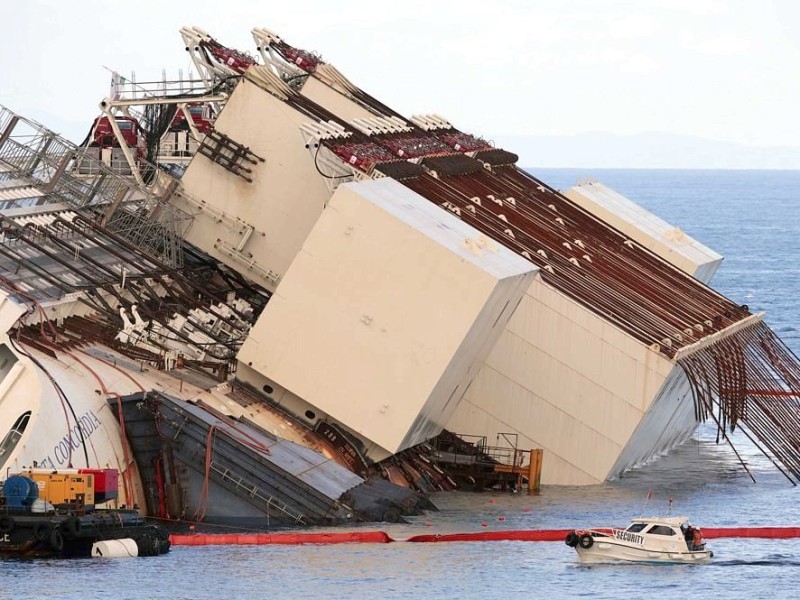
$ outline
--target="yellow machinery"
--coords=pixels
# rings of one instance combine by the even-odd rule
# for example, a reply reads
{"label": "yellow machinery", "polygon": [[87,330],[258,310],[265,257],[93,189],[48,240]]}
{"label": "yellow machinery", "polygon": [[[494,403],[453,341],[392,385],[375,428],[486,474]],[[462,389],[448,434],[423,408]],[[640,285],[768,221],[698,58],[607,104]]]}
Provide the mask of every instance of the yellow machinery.
{"label": "yellow machinery", "polygon": [[93,508],[95,503],[94,492],[94,474],[88,473],[31,470],[24,474],[36,482],[39,489],[39,498],[55,506],[68,504],[78,509],[85,508]]}

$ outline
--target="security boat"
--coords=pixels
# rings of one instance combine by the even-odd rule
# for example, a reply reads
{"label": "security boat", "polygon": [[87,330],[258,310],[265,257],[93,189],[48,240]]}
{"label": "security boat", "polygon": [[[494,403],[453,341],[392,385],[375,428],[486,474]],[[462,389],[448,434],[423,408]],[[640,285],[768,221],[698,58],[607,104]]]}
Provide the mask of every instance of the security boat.
{"label": "security boat", "polygon": [[626,529],[609,528],[574,530],[567,534],[565,543],[576,550],[581,561],[588,562],[607,562],[706,563],[713,557],[713,551],[707,549],[700,529],[691,525],[686,516],[635,518]]}

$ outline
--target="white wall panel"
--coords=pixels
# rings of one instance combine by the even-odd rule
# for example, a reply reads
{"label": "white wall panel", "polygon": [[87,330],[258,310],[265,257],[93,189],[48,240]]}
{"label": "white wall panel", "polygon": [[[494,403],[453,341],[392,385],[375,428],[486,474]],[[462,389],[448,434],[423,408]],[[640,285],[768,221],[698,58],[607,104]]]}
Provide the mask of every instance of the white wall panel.
{"label": "white wall panel", "polygon": [[[202,155],[195,155],[182,178],[183,187],[192,198],[205,202],[211,210],[201,212],[197,206],[175,197],[171,201],[196,217],[187,235],[188,240],[216,258],[247,275],[248,271],[219,246],[222,241],[239,248],[261,267],[282,275],[296,255],[321,212],[331,192],[316,169],[312,153],[307,149],[299,126],[311,120],[244,78],[238,84],[215,123],[214,128],[266,160],[255,165],[245,163],[252,171],[252,183],[234,174]],[[260,279],[256,271],[251,272],[260,284],[270,289],[274,286],[271,281]],[[216,221],[218,212],[224,213],[233,220]],[[244,240],[248,225],[256,231]]]}
{"label": "white wall panel", "polygon": [[[518,433],[520,448],[541,448],[545,450],[542,481],[549,484],[583,484],[600,482],[613,475],[622,455],[629,466],[651,455],[656,442],[639,426],[674,367],[672,363],[536,278],[446,428],[457,433],[486,436],[489,444],[495,444],[499,432]],[[664,442],[684,437],[694,424],[680,420],[666,432]],[[663,397],[675,400],[670,390]],[[640,432],[638,438],[632,441],[633,432]]]}
{"label": "white wall panel", "polygon": [[390,178],[340,185],[239,353],[240,360],[265,377],[389,453],[426,440],[440,431],[488,354],[536,273],[535,266],[500,245],[464,243],[480,239],[480,233]]}
{"label": "white wall panel", "polygon": [[685,272],[708,284],[724,258],[722,256],[619,193],[600,182],[585,182],[570,188],[564,193],[569,199]]}

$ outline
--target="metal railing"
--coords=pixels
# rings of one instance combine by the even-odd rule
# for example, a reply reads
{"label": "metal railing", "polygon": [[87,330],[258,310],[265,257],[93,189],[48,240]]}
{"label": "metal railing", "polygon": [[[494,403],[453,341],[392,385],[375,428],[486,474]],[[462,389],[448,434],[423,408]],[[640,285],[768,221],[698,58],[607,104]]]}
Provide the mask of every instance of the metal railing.
{"label": "metal railing", "polygon": [[[434,448],[440,455],[452,464],[489,465],[521,466],[530,462],[531,449],[524,450],[517,447],[517,434],[501,433],[497,435],[498,445],[489,445],[486,436],[462,434],[452,434],[460,443],[436,437]],[[501,441],[506,441],[509,445],[499,445]]]}

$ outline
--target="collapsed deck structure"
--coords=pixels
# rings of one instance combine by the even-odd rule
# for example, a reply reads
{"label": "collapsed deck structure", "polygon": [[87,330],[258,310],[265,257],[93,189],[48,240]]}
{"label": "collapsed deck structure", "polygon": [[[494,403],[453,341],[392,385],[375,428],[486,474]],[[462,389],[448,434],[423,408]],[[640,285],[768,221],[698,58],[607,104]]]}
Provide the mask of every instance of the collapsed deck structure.
{"label": "collapsed deck structure", "polygon": [[[311,462],[340,482],[337,464],[360,476],[386,471],[399,454],[422,447],[444,429],[492,439],[513,434],[519,447],[544,449],[543,484],[600,483],[682,442],[702,419],[714,418],[722,434],[739,425],[794,482],[800,477],[800,451],[794,442],[800,432],[800,363],[761,319],[707,286],[722,257],[599,183],[586,182],[562,193],[516,166],[517,156],[456,128],[438,114],[406,118],[357,87],[331,65],[261,28],[252,31],[261,60],[224,46],[196,27],[180,31],[203,81],[148,95],[121,85],[100,105],[115,142],[75,147],[38,124],[5,110],[0,115],[0,194],[3,234],[0,244],[0,323],[6,335],[0,399],[0,462],[6,465],[54,458],[45,451],[64,438],[58,457],[72,464],[72,448],[90,458],[82,416],[102,424],[109,456],[118,462],[128,497],[164,507],[168,491],[183,486],[185,494],[171,514],[205,510],[207,483],[230,484],[225,467],[213,468],[213,436],[207,434],[208,457],[198,458],[204,435],[221,419],[250,420],[259,435],[292,436],[327,459]],[[327,485],[323,509],[287,510],[297,523],[346,514],[348,486]],[[55,409],[89,390],[91,406],[55,419]],[[252,404],[238,403],[230,385],[251,390]],[[435,469],[416,461],[418,479],[437,479]],[[140,125],[146,142],[139,145],[121,127]],[[259,489],[257,470],[249,470],[248,489]],[[397,496],[397,506],[416,506],[414,498]],[[162,471],[177,456],[184,470]],[[41,449],[31,443],[33,432],[45,440]],[[181,418],[199,431],[190,439]]]}

